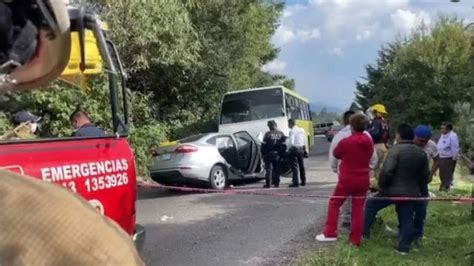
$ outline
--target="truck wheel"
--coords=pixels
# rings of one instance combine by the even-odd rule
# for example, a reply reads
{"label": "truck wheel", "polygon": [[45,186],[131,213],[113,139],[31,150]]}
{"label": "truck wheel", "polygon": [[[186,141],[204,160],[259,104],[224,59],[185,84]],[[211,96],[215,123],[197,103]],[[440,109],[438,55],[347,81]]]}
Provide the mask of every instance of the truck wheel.
{"label": "truck wheel", "polygon": [[216,189],[221,190],[225,189],[227,182],[227,173],[223,166],[217,165],[211,169],[211,170],[209,178],[210,185],[212,189]]}

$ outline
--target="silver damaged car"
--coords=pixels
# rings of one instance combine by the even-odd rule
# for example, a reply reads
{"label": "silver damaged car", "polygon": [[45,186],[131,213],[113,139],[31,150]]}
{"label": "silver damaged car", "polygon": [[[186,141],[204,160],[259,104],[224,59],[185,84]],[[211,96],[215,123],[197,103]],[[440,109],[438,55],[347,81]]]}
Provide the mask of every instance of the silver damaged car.
{"label": "silver damaged car", "polygon": [[220,133],[209,133],[196,135],[173,142],[163,144],[158,148],[154,154],[153,163],[150,169],[151,177],[156,182],[166,185],[179,185],[191,183],[201,183],[206,182],[212,189],[223,189],[233,180],[264,178],[264,172],[258,143],[246,130],[232,134]]}

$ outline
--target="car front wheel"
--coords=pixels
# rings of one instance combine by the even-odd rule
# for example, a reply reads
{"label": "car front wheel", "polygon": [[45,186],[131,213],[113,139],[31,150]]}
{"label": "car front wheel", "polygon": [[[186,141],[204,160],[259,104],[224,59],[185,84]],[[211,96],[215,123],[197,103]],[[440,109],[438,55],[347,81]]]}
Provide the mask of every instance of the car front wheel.
{"label": "car front wheel", "polygon": [[211,188],[221,190],[225,189],[227,181],[227,173],[223,167],[219,165],[215,165],[211,170],[209,179]]}

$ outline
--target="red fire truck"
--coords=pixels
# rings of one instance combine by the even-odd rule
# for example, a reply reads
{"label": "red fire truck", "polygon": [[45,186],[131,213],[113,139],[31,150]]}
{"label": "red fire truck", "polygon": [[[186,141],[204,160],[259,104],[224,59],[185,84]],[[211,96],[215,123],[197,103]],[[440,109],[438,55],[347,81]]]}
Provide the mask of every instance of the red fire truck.
{"label": "red fire truck", "polygon": [[[0,141],[0,169],[5,169],[62,186],[80,195],[90,202],[99,212],[118,223],[136,242],[139,249],[143,243],[145,233],[142,227],[136,224],[136,206],[137,194],[136,169],[133,152],[128,141],[128,118],[127,97],[124,72],[114,44],[108,39],[100,21],[95,14],[84,9],[69,7],[66,12],[70,26],[64,33],[69,36],[44,36],[42,32],[38,34],[39,42],[31,64],[41,64],[47,60],[55,62],[55,58],[48,56],[58,47],[65,47],[68,57],[66,70],[62,70],[62,74],[70,74],[79,69],[82,74],[101,68],[102,61],[107,70],[110,93],[110,103],[112,115],[113,134],[105,137],[93,138],[79,138],[73,137],[27,140]],[[32,6],[32,10],[45,17],[45,21],[52,18],[51,22],[61,28],[61,19],[57,12],[61,12],[61,8],[54,10],[57,1],[28,1],[37,6]],[[32,82],[26,80],[37,72],[32,71],[30,76],[20,77],[10,85],[22,89],[26,88],[43,77],[39,76]],[[49,43],[54,41],[61,41],[61,45]],[[37,67],[25,65],[26,70]],[[93,58],[95,49],[99,58]],[[46,3],[43,9],[37,4]],[[46,76],[54,71],[44,71]],[[56,53],[65,53],[61,49]]]}

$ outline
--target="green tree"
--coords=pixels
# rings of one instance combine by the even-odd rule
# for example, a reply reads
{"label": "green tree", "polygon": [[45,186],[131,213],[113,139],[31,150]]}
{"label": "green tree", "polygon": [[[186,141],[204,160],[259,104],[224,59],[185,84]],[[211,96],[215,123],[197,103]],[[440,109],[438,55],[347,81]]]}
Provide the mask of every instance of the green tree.
{"label": "green tree", "polygon": [[428,28],[422,25],[417,29],[402,42],[395,42],[380,51],[376,66],[370,66],[366,68],[367,75],[366,82],[356,84],[359,97],[355,101],[360,105],[366,107],[370,104],[377,102],[385,104],[390,114],[389,117],[393,127],[403,122],[410,123],[414,125],[420,123],[429,124],[437,128],[442,121],[454,121],[456,117],[454,107],[457,102],[461,100],[470,102],[472,98],[473,72],[470,62],[471,52],[471,45],[469,36],[463,29],[462,21],[455,18],[440,17],[432,28]]}
{"label": "green tree", "polygon": [[[162,140],[192,134],[199,131],[208,131],[216,129],[215,119],[223,93],[230,90],[250,87],[282,84],[294,89],[294,81],[283,76],[266,73],[261,70],[263,65],[277,58],[279,50],[272,45],[271,38],[278,25],[283,8],[283,1],[265,0],[248,0],[236,1],[214,0],[160,0],[156,1],[110,0],[95,0],[81,1],[98,12],[100,18],[108,24],[107,34],[117,46],[128,75],[128,81],[131,115],[131,139],[141,174],[146,176],[151,154],[150,150],[159,145]],[[44,123],[41,132],[41,136],[69,136],[72,132],[68,117],[78,104],[89,112],[97,123],[110,130],[110,108],[108,95],[107,80],[99,75],[88,82],[89,90],[83,91],[60,82],[51,85],[49,89],[26,94],[11,95],[9,101],[11,105],[20,106],[44,115]],[[0,129],[8,127],[7,117],[0,112]]]}
{"label": "green tree", "polygon": [[[277,57],[279,51],[272,46],[270,39],[276,29],[283,7],[281,2],[266,0],[227,1],[221,0],[186,1],[93,1],[99,6],[111,29],[111,36],[119,45],[120,51],[126,62],[130,63],[130,89],[137,91],[153,93],[157,120],[163,121],[180,121],[184,124],[209,121],[216,114],[222,94],[229,90],[279,83],[294,87],[292,81],[280,76],[274,76],[260,71],[263,65]],[[134,32],[130,33],[132,27]]]}
{"label": "green tree", "polygon": [[455,110],[457,115],[456,126],[455,131],[459,134],[460,138],[460,147],[463,152],[470,158],[474,158],[474,111],[472,103],[460,103],[455,105]]}

